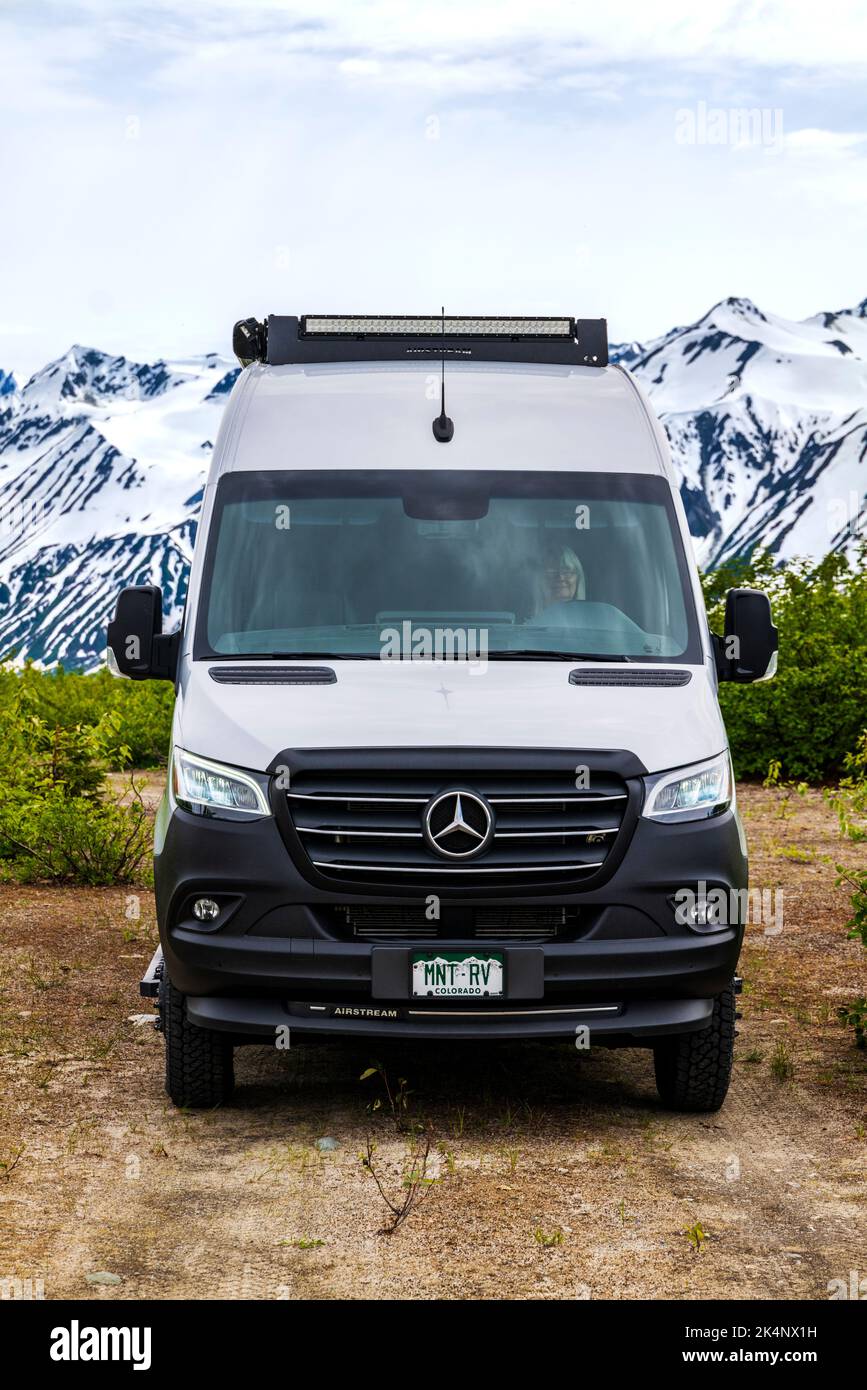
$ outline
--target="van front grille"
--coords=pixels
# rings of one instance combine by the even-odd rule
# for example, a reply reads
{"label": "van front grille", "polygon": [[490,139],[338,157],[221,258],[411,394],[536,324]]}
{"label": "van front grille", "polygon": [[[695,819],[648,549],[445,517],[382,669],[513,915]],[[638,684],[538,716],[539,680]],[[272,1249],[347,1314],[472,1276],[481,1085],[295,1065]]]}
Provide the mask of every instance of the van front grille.
{"label": "van front grille", "polygon": [[623,777],[608,768],[586,767],[570,754],[526,754],[514,767],[482,757],[474,767],[468,755],[454,763],[431,756],[424,767],[392,756],[394,764],[356,766],[349,749],[343,765],[318,768],[311,764],[292,770],[286,804],[298,841],[312,868],[329,879],[349,883],[374,882],[405,890],[412,885],[499,887],[520,884],[543,893],[564,882],[586,883],[603,868],[618,840],[629,801],[629,789]]}

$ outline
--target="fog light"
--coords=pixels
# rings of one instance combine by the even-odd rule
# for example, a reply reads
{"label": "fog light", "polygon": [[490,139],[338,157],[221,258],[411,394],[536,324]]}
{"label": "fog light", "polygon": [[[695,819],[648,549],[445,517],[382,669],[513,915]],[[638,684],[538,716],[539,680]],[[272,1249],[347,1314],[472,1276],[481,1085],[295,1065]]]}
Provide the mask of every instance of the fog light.
{"label": "fog light", "polygon": [[197,898],[192,905],[192,914],[199,922],[213,922],[218,916],[220,912],[219,904],[214,900],[210,898]]}
{"label": "fog light", "polygon": [[718,887],[709,887],[704,883],[700,883],[697,891],[690,888],[682,888],[668,898],[668,902],[674,913],[676,922],[697,931],[718,931],[729,925],[731,920],[728,895],[725,889]]}
{"label": "fog light", "polygon": [[713,910],[706,901],[699,901],[683,908],[683,919],[689,926],[706,926],[714,921]]}

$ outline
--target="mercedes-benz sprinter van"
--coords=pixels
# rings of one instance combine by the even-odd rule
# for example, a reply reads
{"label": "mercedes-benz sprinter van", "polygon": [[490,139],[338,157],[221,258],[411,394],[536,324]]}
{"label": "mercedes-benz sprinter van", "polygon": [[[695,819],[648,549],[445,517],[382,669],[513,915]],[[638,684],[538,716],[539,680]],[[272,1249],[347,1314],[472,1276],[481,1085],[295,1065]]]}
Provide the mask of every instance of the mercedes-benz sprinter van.
{"label": "mercedes-benz sprinter van", "polygon": [[241,371],[226,408],[206,485],[182,628],[163,634],[160,590],[146,585],[122,592],[108,634],[110,664],[119,675],[173,680],[176,694],[168,783],[155,825],[155,884],[161,944],[141,988],[158,999],[169,1095],[180,1106],[215,1106],[232,1093],[234,1046],[326,1036],[436,1040],[555,1039],[571,1045],[652,1047],[659,1095],[669,1108],[712,1111],[723,1103],[731,1071],[738,961],[746,907],[747,855],[717,691],[719,680],[763,680],[775,670],[777,639],[766,597],[748,589],[729,593],[724,634],[711,635],[666,437],[632,376],[609,361],[605,320],[274,317],[235,326]]}

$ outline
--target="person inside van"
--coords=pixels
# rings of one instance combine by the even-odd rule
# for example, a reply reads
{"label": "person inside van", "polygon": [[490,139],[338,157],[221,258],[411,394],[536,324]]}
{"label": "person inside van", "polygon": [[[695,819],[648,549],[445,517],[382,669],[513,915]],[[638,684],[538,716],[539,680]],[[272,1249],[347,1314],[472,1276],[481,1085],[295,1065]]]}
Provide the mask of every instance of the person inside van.
{"label": "person inside van", "polygon": [[584,600],[586,596],[586,584],[584,570],[580,560],[572,549],[558,541],[548,542],[544,550],[540,571],[537,578],[537,591],[535,611],[537,616],[552,605]]}

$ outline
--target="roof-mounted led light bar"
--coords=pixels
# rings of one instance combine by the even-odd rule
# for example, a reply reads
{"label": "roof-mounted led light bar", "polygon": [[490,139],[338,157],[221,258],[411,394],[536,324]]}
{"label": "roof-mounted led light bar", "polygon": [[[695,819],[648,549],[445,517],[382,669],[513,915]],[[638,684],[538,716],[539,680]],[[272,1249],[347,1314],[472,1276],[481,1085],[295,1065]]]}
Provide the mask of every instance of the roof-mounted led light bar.
{"label": "roof-mounted led light bar", "polygon": [[575,319],[548,317],[479,317],[363,316],[305,315],[300,319],[299,336],[306,337],[339,336],[400,337],[408,336],[477,338],[486,337],[572,339],[575,333]]}
{"label": "roof-mounted led light bar", "polygon": [[447,361],[495,361],[603,367],[608,364],[607,325],[605,319],[585,320],[568,317],[472,316],[445,317],[444,326],[441,316],[309,315],[299,317],[271,315],[262,323],[253,318],[236,322],[232,345],[243,367],[257,361],[276,366],[302,363],[436,359],[444,356]]}

